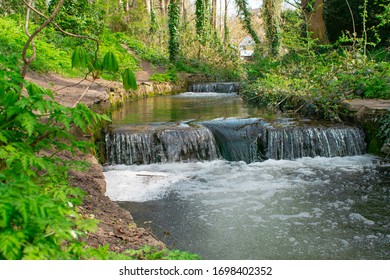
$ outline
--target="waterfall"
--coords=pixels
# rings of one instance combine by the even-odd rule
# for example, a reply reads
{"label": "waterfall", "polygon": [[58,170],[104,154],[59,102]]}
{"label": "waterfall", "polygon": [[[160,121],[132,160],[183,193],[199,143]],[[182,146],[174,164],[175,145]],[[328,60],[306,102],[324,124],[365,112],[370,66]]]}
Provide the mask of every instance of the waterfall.
{"label": "waterfall", "polygon": [[203,127],[164,127],[149,127],[141,129],[136,126],[127,126],[126,129],[115,129],[106,135],[106,153],[109,164],[124,164],[128,165],[137,164],[147,164],[163,162],[188,161],[205,160],[213,160],[219,157],[214,138],[210,131]]}
{"label": "waterfall", "polygon": [[264,159],[264,149],[258,146],[262,143],[266,134],[266,130],[267,124],[263,121],[259,119],[225,119],[221,120],[217,120],[202,122],[202,124],[211,130],[215,138],[222,157],[227,160],[232,161],[244,161],[247,163]]}
{"label": "waterfall", "polygon": [[189,87],[189,91],[192,92],[212,92],[225,93],[229,93],[238,92],[239,88],[239,84],[237,83],[230,83],[226,82],[222,83],[203,83],[191,84]]}
{"label": "waterfall", "polygon": [[267,145],[266,157],[274,159],[294,159],[304,157],[313,157],[317,156],[326,157],[345,156],[360,155],[365,153],[365,148],[364,135],[361,129],[350,127],[336,127],[330,128],[308,127],[293,127],[295,128],[269,129],[268,132],[266,147]]}
{"label": "waterfall", "polygon": [[186,125],[169,125],[131,126],[113,127],[112,132],[106,135],[106,151],[109,164],[147,164],[165,162],[210,160],[221,158],[231,161],[243,161],[247,163],[269,159],[294,159],[304,157],[330,157],[360,155],[365,153],[366,145],[364,141],[364,134],[360,128],[344,126],[336,127],[324,127],[300,126],[275,127],[263,120],[254,118],[245,119],[227,118],[201,122],[194,127]]}

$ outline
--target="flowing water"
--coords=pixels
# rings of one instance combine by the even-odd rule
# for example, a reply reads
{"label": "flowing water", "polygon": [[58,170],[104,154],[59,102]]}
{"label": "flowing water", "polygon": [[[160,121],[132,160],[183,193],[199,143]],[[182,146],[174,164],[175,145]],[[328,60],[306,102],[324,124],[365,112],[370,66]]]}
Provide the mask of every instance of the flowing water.
{"label": "flowing water", "polygon": [[[364,135],[359,128],[348,126],[332,126],[289,117],[272,115],[252,105],[246,104],[234,93],[214,93],[190,92],[174,96],[159,97],[130,102],[112,115],[114,123],[106,137],[108,165],[105,169],[108,196],[130,211],[139,226],[150,227],[156,235],[170,247],[197,253],[204,259],[390,259],[390,166],[380,159],[365,154]],[[217,86],[209,85],[205,88],[198,85],[190,90],[216,90]],[[218,88],[235,90],[234,86],[224,84]]]}

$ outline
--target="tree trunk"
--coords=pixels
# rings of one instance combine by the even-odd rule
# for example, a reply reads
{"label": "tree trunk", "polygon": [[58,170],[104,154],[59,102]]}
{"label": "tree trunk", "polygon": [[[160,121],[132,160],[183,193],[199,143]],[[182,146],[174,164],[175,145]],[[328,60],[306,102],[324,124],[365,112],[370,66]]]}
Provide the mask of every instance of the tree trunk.
{"label": "tree trunk", "polygon": [[302,0],[301,3],[305,18],[306,24],[308,25],[307,30],[312,33],[311,37],[314,39],[318,39],[319,43],[324,44],[328,44],[329,42],[327,35],[325,23],[323,14],[324,8],[324,0]]}
{"label": "tree trunk", "polygon": [[161,16],[164,17],[166,15],[165,11],[166,11],[165,7],[165,3],[164,0],[159,0],[159,7]]}
{"label": "tree trunk", "polygon": [[281,42],[281,32],[280,30],[281,20],[282,0],[263,0],[263,13],[267,38],[272,56],[278,56],[280,52]]}
{"label": "tree trunk", "polygon": [[151,1],[149,0],[145,0],[145,4],[147,13],[150,15],[151,11]]}
{"label": "tree trunk", "polygon": [[224,19],[224,43],[227,44],[229,39],[229,31],[227,23],[228,21],[228,0],[225,0],[225,4]]}
{"label": "tree trunk", "polygon": [[217,19],[217,0],[212,0],[212,13],[211,24],[214,30],[216,30],[217,26],[216,27]]}
{"label": "tree trunk", "polygon": [[187,22],[187,13],[186,0],[180,0],[182,1],[181,6],[182,22],[185,25]]}

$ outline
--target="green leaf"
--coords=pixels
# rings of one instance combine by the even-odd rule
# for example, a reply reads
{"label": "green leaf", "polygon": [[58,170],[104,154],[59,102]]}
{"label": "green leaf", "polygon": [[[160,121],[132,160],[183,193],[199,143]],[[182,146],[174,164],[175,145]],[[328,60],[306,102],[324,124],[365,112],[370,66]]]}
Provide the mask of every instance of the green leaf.
{"label": "green leaf", "polygon": [[8,139],[6,138],[2,132],[0,132],[0,141],[6,144],[8,143]]}
{"label": "green leaf", "polygon": [[20,232],[15,233],[14,231],[6,231],[0,234],[0,251],[3,256],[7,259],[9,260],[13,260],[20,259],[21,257],[22,240],[24,239],[24,235]]}
{"label": "green leaf", "polygon": [[33,134],[37,121],[33,114],[32,113],[27,111],[18,115],[16,119],[20,122],[22,127],[26,130],[29,136],[30,136]]}
{"label": "green leaf", "polygon": [[125,90],[127,91],[130,89],[137,89],[137,84],[135,76],[133,72],[128,68],[126,68],[123,73],[122,75],[123,85]]}
{"label": "green leaf", "polygon": [[118,62],[113,52],[107,52],[104,57],[103,62],[103,69],[108,71],[111,72],[117,72],[119,69]]}
{"label": "green leaf", "polygon": [[12,205],[7,203],[7,204],[2,203],[1,205],[0,203],[0,227],[5,228],[7,227],[11,216],[13,211],[13,209]]}
{"label": "green leaf", "polygon": [[72,59],[72,68],[86,68],[88,64],[88,57],[87,53],[85,49],[79,46],[78,45],[72,55],[71,61]]}

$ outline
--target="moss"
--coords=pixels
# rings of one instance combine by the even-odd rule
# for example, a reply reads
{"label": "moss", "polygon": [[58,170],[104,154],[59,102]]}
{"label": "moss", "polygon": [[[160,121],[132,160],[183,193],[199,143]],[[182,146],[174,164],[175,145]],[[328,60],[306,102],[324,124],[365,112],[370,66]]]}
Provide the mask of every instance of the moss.
{"label": "moss", "polygon": [[378,138],[373,138],[368,144],[368,153],[378,155],[382,154],[381,153],[381,148],[383,144]]}
{"label": "moss", "polygon": [[380,128],[380,123],[372,120],[370,121],[366,121],[363,125],[363,129],[365,133],[366,137],[366,142],[368,145],[367,149],[368,153],[376,155],[381,155],[381,149],[384,144],[384,141],[378,136],[378,132]]}

